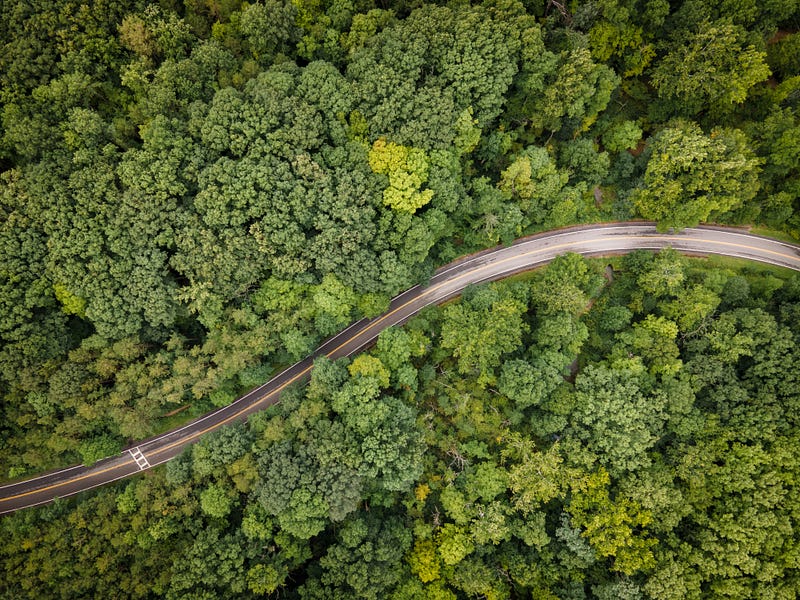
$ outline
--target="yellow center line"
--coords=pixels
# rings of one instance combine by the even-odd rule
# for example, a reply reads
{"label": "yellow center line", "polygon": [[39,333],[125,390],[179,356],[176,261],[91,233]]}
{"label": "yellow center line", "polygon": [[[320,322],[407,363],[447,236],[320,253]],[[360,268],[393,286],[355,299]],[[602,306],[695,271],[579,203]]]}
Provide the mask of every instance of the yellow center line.
{"label": "yellow center line", "polygon": [[[728,246],[753,250],[758,252],[770,254],[781,257],[800,264],[800,257],[791,255],[768,249],[749,245],[723,241],[699,239],[685,238],[677,236],[661,236],[661,237],[651,239],[657,239],[681,241],[689,241]],[[644,236],[629,236],[633,238]]]}
{"label": "yellow center line", "polygon": [[76,477],[48,486],[21,493],[11,496],[0,498],[0,502],[8,501],[37,493],[51,490],[64,485],[73,483],[111,471],[119,469],[121,467],[136,464],[132,461],[119,464],[96,471],[92,471]]}
{"label": "yellow center line", "polygon": [[[430,287],[417,296],[382,316],[368,325],[356,335],[348,339],[325,355],[331,356],[358,337],[362,336],[409,305],[433,293],[445,285],[451,285],[461,279],[471,277],[482,271],[495,268],[499,265],[517,260],[528,256],[549,252],[578,244],[588,244],[607,241],[607,237],[595,239],[566,242],[528,251],[486,264]],[[259,398],[249,405],[227,417],[221,421],[165,446],[152,450],[148,456],[153,456],[188,442],[230,422],[266,399],[278,393],[307,374],[313,368],[309,366],[279,387]],[[705,239],[697,239],[674,236],[651,236],[630,235],[626,236],[614,236],[611,240],[630,239],[644,239],[654,241],[666,241],[693,242],[734,247],[770,254],[800,263],[798,257],[775,251],[745,244]],[[1,503],[37,493],[44,492],[127,466],[131,463],[126,462],[114,466],[91,472],[48,486],[6,497],[0,499]],[[601,251],[613,251],[613,248]]]}
{"label": "yellow center line", "polygon": [[211,426],[180,439],[165,446],[154,449],[149,453],[150,457],[156,455],[183,444],[210,431],[220,427],[235,419],[266,399],[282,391],[310,371],[313,367],[309,366],[286,382],[274,390],[260,397],[251,404],[236,412]]}

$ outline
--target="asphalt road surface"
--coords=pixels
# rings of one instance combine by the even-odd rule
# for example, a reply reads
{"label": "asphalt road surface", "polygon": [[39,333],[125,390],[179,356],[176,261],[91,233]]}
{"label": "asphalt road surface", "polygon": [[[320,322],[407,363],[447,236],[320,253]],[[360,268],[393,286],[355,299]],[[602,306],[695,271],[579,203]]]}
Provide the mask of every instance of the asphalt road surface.
{"label": "asphalt road surface", "polygon": [[377,318],[360,320],[325,342],[309,357],[293,365],[269,381],[227,406],[207,414],[181,427],[138,444],[89,467],[78,465],[21,481],[0,486],[0,514],[50,502],[59,497],[67,497],[138,473],[172,459],[200,437],[226,424],[243,420],[249,415],[278,401],[281,391],[293,383],[307,379],[315,358],[322,356],[334,358],[353,355],[373,343],[383,329],[403,323],[426,306],[440,303],[459,294],[468,285],[499,279],[540,266],[567,252],[598,256],[624,253],[637,249],[660,249],[668,246],[685,253],[700,255],[716,254],[758,261],[800,271],[800,247],[745,233],[740,230],[717,227],[698,227],[671,234],[658,234],[652,224],[620,223],[570,228],[524,238],[507,247],[500,247],[462,258],[438,270],[425,287],[415,286],[393,299],[387,312]]}

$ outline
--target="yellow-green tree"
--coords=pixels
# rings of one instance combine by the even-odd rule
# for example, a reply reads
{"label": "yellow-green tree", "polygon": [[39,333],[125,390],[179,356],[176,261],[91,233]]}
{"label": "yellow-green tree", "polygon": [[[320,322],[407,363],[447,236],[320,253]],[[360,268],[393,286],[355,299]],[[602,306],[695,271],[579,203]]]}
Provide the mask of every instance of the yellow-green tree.
{"label": "yellow-green tree", "polygon": [[429,189],[422,190],[422,185],[427,181],[429,166],[428,159],[424,151],[419,149],[406,147],[384,139],[378,139],[374,143],[369,153],[369,164],[373,172],[388,176],[388,186],[383,193],[384,204],[395,210],[412,213],[429,203],[433,196],[433,191]]}
{"label": "yellow-green tree", "polygon": [[760,185],[758,177],[760,161],[750,149],[750,142],[742,131],[735,129],[715,129],[706,135],[696,123],[689,121],[676,121],[656,135],[651,142],[651,154],[644,177],[644,187],[633,193],[633,202],[642,217],[658,221],[659,230],[689,227],[738,208],[755,197]]}

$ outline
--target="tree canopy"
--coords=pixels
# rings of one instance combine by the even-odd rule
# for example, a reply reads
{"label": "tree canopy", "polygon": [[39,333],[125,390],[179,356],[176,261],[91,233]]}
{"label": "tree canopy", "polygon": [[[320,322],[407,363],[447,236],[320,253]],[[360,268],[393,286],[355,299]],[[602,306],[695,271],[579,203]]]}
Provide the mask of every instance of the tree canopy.
{"label": "tree canopy", "polygon": [[[2,593],[18,597],[115,594],[127,597],[254,597],[277,593],[290,598],[466,598],[479,594],[506,600],[521,597],[636,598],[795,595],[798,591],[796,555],[798,442],[797,307],[800,303],[798,276],[643,251],[615,260],[611,283],[600,276],[609,262],[568,255],[527,278],[469,289],[460,301],[427,310],[400,329],[386,329],[373,349],[352,359],[318,359],[308,385],[285,390],[281,403],[206,437],[164,467],[81,498],[12,514],[1,520]],[[584,302],[555,314],[541,302],[567,273],[572,273]],[[697,321],[670,317],[682,297],[717,298]],[[560,331],[575,331],[572,343],[550,332],[554,318]],[[663,291],[658,301],[643,302],[654,285]],[[461,331],[461,345],[453,344],[455,329]]]}
{"label": "tree canopy", "polygon": [[[546,229],[603,220],[653,219],[663,231],[708,221],[768,227],[800,240],[800,74],[797,1],[628,0],[419,2],[296,0],[145,2],[138,0],[31,0],[0,4],[0,477],[7,480],[78,462],[90,463],[236,399],[359,318],[381,315],[398,292],[428,280],[435,268],[464,255]],[[774,273],[699,267],[670,252],[636,253],[614,264],[613,283],[580,257],[564,256],[533,278],[466,291],[463,300],[428,312],[402,330],[383,332],[373,351],[346,364],[320,362],[307,389],[287,390],[281,407],[195,446],[190,453],[143,478],[69,502],[3,519],[1,595],[12,597],[242,597],[279,593],[292,597],[483,598],[793,597],[796,593],[795,505],[797,282]]]}

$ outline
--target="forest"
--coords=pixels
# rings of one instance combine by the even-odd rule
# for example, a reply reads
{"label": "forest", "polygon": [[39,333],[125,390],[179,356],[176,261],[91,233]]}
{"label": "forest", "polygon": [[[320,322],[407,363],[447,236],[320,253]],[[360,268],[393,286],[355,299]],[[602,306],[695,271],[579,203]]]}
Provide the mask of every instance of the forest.
{"label": "forest", "polygon": [[427,309],[402,329],[386,329],[373,349],[352,359],[318,359],[308,385],[287,389],[280,403],[242,423],[206,436],[177,459],[138,478],[42,508],[22,511],[0,519],[1,593],[12,598],[280,598],[400,600],[478,598],[609,599],[794,598],[800,590],[798,519],[800,512],[800,331],[800,275],[686,258],[666,249],[657,255],[642,250],[615,260],[612,281],[602,275],[608,262],[566,254],[533,275],[466,290],[461,300]]}
{"label": "forest", "polygon": [[[456,257],[534,232],[580,223],[646,218],[665,230],[710,222],[751,226],[787,239],[800,240],[800,2],[796,0],[505,0],[430,2],[419,0],[160,0],[12,0],[0,4],[0,477],[8,481],[74,463],[92,464],[128,445],[231,402],[357,319],[383,313],[390,298]],[[569,255],[530,277],[467,291],[462,300],[427,312],[402,329],[386,331],[372,351],[347,362],[319,362],[307,387],[289,390],[278,408],[203,440],[184,456],[129,483],[0,519],[1,595],[12,597],[126,597],[223,598],[270,595],[309,598],[794,598],[798,591],[797,412],[800,281],[783,273],[734,264],[690,261],[668,251],[616,259],[610,282],[600,264]]]}

